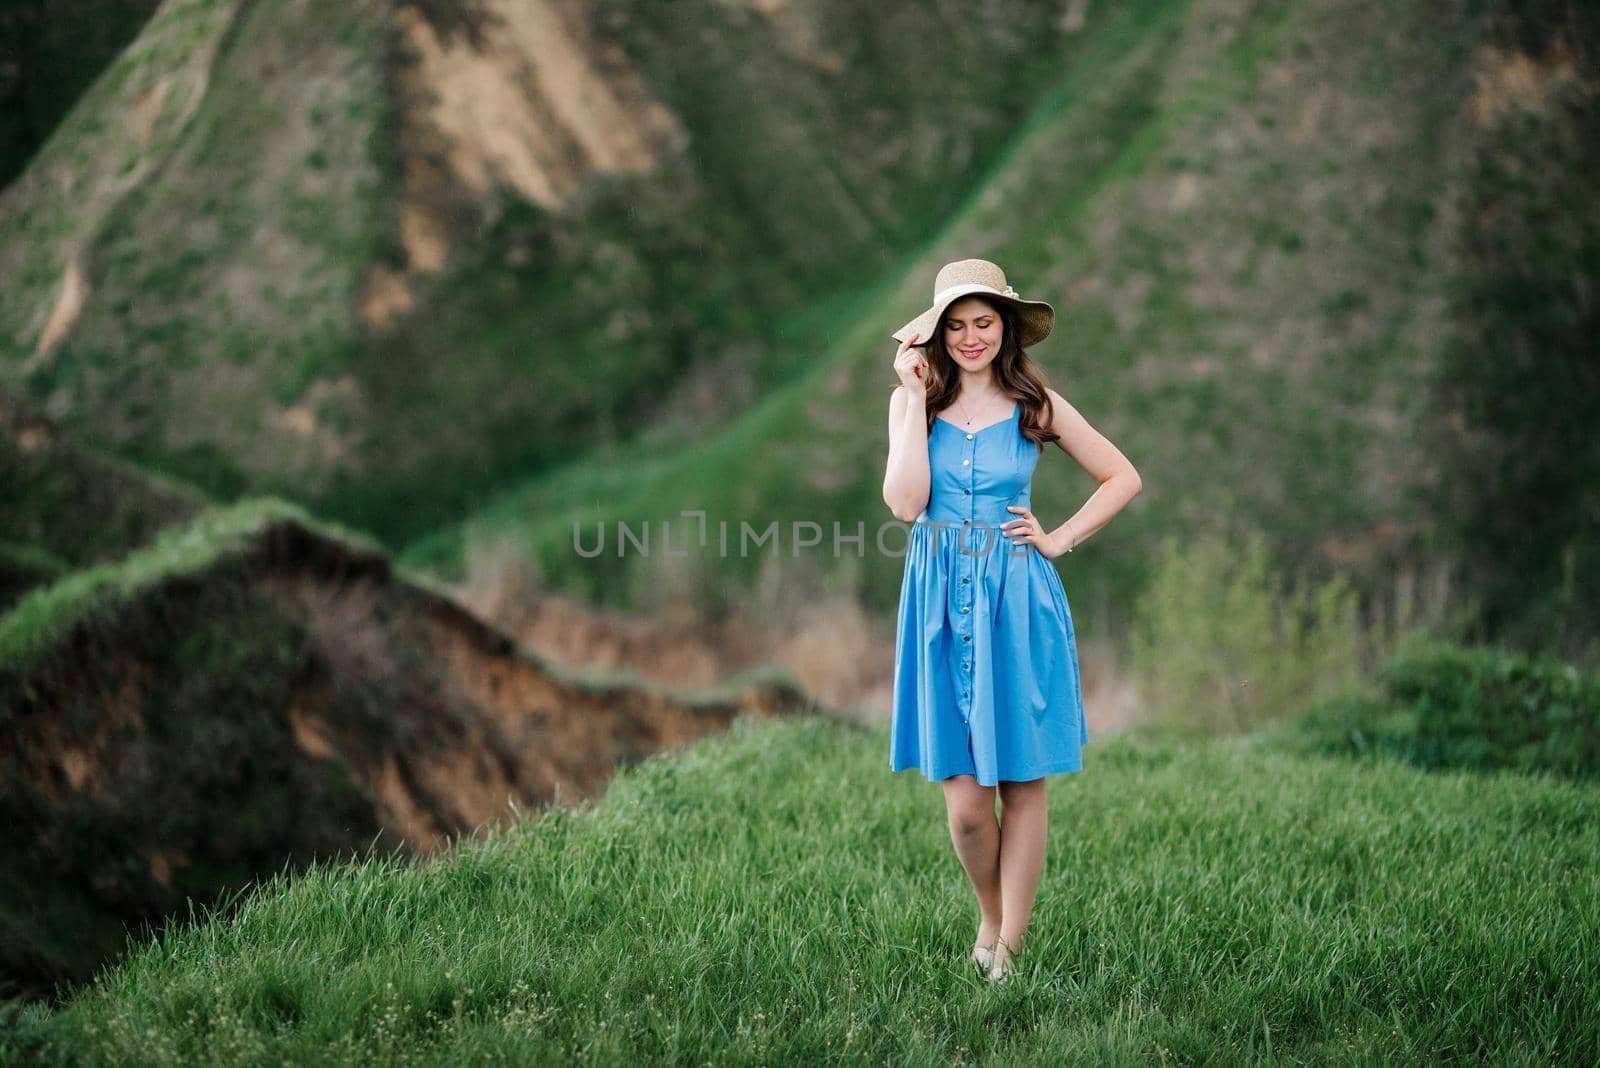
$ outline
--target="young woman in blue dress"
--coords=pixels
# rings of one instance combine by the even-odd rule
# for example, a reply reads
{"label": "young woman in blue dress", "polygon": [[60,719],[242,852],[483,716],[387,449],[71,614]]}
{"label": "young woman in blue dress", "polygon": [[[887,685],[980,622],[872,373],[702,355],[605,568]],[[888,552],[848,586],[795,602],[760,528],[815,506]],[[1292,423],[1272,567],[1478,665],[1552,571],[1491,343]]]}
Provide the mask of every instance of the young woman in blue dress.
{"label": "young woman in blue dress", "polygon": [[[1027,507],[1010,507],[1016,517],[1001,524],[1000,533],[1014,545],[1030,544],[1051,560],[1074,548],[1107,524],[1143,488],[1140,476],[1128,459],[1055,390],[1046,385],[1024,348],[1047,337],[1055,317],[1047,302],[1023,300],[1007,283],[1001,268],[989,261],[972,259],[946,264],[935,280],[933,305],[892,335],[901,343],[893,365],[900,380],[890,399],[888,461],[882,496],[896,517],[909,523],[922,514],[930,499],[929,437],[938,416],[971,434],[1018,412],[1019,429],[1032,441],[1056,443],[1100,484],[1081,508],[1060,526],[1049,530]],[[994,980],[1004,980],[1020,953],[1043,869],[1047,824],[1045,778],[981,785],[971,773],[941,779],[952,843],[976,893],[980,921],[971,959]],[[995,817],[997,792],[1002,816]]]}

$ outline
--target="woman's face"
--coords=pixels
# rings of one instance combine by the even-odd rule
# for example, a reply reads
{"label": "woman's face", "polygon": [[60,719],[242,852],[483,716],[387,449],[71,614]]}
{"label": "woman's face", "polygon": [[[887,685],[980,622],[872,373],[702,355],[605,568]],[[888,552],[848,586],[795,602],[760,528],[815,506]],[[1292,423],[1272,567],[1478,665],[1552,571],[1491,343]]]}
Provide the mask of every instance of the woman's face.
{"label": "woman's face", "polygon": [[953,302],[945,311],[942,327],[946,346],[957,366],[965,370],[981,369],[994,359],[999,351],[1003,330],[1002,319],[989,303],[978,297],[968,296]]}

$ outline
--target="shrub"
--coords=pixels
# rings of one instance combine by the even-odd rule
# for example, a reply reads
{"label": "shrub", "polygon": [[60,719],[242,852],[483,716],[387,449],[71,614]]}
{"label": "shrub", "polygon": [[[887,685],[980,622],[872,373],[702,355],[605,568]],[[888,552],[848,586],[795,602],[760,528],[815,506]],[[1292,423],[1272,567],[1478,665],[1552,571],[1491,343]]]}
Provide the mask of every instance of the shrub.
{"label": "shrub", "polygon": [[1136,606],[1129,654],[1145,698],[1146,719],[1188,735],[1235,733],[1287,715],[1313,696],[1352,682],[1359,672],[1360,636],[1357,595],[1341,576],[1316,587],[1304,582],[1287,591],[1274,573],[1263,537],[1253,532],[1237,542],[1208,535],[1184,544],[1170,539],[1163,545],[1152,579]]}
{"label": "shrub", "polygon": [[1505,768],[1585,778],[1600,778],[1600,675],[1586,673],[1546,655],[1531,656],[1490,647],[1467,648],[1440,643],[1415,643],[1382,666],[1377,679],[1381,692],[1375,695],[1343,695],[1314,703],[1303,711],[1293,736],[1297,744],[1315,750],[1356,755],[1387,753],[1425,767]]}

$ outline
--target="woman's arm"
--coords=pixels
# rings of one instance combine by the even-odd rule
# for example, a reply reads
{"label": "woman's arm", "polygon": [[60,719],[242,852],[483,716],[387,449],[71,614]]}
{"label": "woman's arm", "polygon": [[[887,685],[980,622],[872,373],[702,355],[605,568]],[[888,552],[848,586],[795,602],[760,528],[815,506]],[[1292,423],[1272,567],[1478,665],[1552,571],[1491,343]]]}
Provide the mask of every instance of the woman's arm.
{"label": "woman's arm", "polygon": [[896,518],[906,522],[914,521],[927,505],[931,484],[928,450],[928,430],[925,412],[925,402],[921,396],[913,397],[904,385],[899,385],[891,394],[889,408],[889,451],[882,497]]}
{"label": "woman's arm", "polygon": [[1142,480],[1136,469],[1117,447],[1089,424],[1085,418],[1054,389],[1045,387],[1052,404],[1052,429],[1059,435],[1058,446],[1076,460],[1100,485],[1079,510],[1065,522],[1046,535],[1059,544],[1063,551],[1075,547],[1108,523],[1142,488]]}

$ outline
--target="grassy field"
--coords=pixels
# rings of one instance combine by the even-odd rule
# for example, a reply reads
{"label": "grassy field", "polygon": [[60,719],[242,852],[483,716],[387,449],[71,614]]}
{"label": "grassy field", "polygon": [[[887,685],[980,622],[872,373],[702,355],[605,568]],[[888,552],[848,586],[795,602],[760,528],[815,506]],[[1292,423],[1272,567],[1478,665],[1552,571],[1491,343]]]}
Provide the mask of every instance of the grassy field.
{"label": "grassy field", "polygon": [[1593,1063],[1600,1057],[1599,791],[1592,785],[1508,772],[1424,771],[1390,759],[1292,756],[1264,736],[1180,744],[1149,733],[1094,739],[1084,774],[1052,778],[1050,845],[1022,972],[1006,988],[988,985],[966,963],[977,914],[949,842],[939,789],[916,775],[887,772],[885,730],[810,719],[737,722],[729,733],[622,771],[602,801],[531,813],[423,868],[376,856],[361,865],[324,867],[259,888],[231,918],[169,928],[54,1014],[30,1008],[5,1038],[7,1061],[83,1064],[553,1063],[1193,1063],[1199,1061]]}

